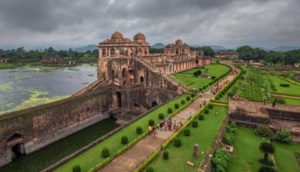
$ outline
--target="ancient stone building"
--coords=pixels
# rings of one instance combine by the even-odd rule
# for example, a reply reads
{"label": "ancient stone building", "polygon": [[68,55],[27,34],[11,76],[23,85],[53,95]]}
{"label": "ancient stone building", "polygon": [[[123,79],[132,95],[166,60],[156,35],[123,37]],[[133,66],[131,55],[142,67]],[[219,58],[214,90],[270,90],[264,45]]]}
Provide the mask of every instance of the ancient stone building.
{"label": "ancient stone building", "polygon": [[210,58],[205,58],[202,51],[191,51],[188,45],[179,40],[176,43],[166,47],[164,53],[160,54],[149,54],[149,44],[142,33],[138,33],[134,36],[133,41],[125,37],[120,32],[116,32],[109,38],[99,43],[98,47],[99,51],[98,70],[98,80],[79,91],[70,97],[60,101],[6,114],[0,116],[0,166],[10,162],[17,154],[28,154],[90,125],[109,117],[117,118],[117,122],[128,121],[147,111],[152,108],[177,96],[186,90],[174,80],[170,79],[169,74],[199,66],[210,62]]}

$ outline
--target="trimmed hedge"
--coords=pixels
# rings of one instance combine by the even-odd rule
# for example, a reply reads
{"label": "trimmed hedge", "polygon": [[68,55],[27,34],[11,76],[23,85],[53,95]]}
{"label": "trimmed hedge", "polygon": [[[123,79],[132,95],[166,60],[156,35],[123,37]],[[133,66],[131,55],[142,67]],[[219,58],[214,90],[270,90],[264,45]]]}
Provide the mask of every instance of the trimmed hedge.
{"label": "trimmed hedge", "polygon": [[180,146],[181,148],[182,144],[181,139],[178,138],[174,140],[174,146],[179,148]]}
{"label": "trimmed hedge", "polygon": [[177,109],[179,108],[179,104],[175,103],[177,104],[174,104],[174,108]]}
{"label": "trimmed hedge", "polygon": [[152,119],[151,118],[148,122],[149,127],[150,126],[153,126],[155,123],[156,122]]}
{"label": "trimmed hedge", "polygon": [[143,131],[142,127],[137,127],[136,130],[136,134],[142,134],[143,132]]}
{"label": "trimmed hedge", "polygon": [[126,136],[122,136],[121,140],[121,144],[125,145],[128,144],[128,137]]}
{"label": "trimmed hedge", "polygon": [[72,172],[81,172],[81,167],[79,165],[75,165],[72,169]]}
{"label": "trimmed hedge", "polygon": [[169,158],[169,152],[168,151],[164,151],[163,154],[163,158],[164,160],[168,160]]}
{"label": "trimmed hedge", "polygon": [[198,121],[194,121],[193,120],[192,125],[193,128],[197,128],[198,126]]}
{"label": "trimmed hedge", "polygon": [[189,129],[185,129],[183,133],[184,133],[185,136],[190,136],[191,134],[190,130]]}
{"label": "trimmed hedge", "polygon": [[109,149],[107,148],[103,148],[101,153],[101,157],[104,158],[108,158],[110,154]]}
{"label": "trimmed hedge", "polygon": [[172,108],[168,108],[167,112],[170,114],[173,112]]}
{"label": "trimmed hedge", "polygon": [[164,119],[165,117],[163,113],[160,113],[158,117],[160,120]]}
{"label": "trimmed hedge", "polygon": [[198,117],[198,120],[204,120],[204,115],[200,114]]}
{"label": "trimmed hedge", "polygon": [[205,109],[204,112],[205,114],[209,114],[209,110],[207,109]]}

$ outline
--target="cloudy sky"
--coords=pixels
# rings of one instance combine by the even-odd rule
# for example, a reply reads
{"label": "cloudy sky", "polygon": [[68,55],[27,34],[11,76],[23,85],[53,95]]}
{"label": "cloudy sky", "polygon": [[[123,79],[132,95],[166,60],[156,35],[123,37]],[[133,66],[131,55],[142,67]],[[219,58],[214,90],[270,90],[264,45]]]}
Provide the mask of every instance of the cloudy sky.
{"label": "cloudy sky", "polygon": [[256,46],[271,47],[282,46],[300,46],[300,0],[0,0],[0,48],[11,48],[23,46],[28,49],[52,46],[58,49],[62,48],[77,47],[84,46],[88,44],[96,44],[104,39],[109,37],[115,31],[119,31],[131,39],[136,32],[143,32],[146,36],[148,41],[152,44],[159,42],[166,43],[172,42],[179,38],[192,45],[222,45],[228,47],[234,47],[245,44]]}

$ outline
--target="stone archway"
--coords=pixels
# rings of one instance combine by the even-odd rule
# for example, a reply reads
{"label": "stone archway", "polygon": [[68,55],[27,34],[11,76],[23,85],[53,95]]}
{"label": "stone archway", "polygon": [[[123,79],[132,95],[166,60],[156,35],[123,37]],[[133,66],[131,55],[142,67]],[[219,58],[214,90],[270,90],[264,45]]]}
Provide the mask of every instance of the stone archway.
{"label": "stone archway", "polygon": [[116,102],[117,100],[116,104],[117,102],[117,107],[120,108],[122,107],[122,96],[120,92],[116,92],[116,100],[117,98]]}
{"label": "stone archway", "polygon": [[158,105],[159,104],[155,101],[154,100],[151,104],[151,106],[152,108]]}
{"label": "stone archway", "polygon": [[129,82],[132,86],[134,84],[135,80],[135,74],[134,70],[129,70]]}
{"label": "stone archway", "polygon": [[142,76],[140,76],[140,84],[143,85],[144,83],[144,77]]}
{"label": "stone archway", "polygon": [[25,154],[24,144],[23,137],[22,135],[18,133],[14,133],[7,141],[6,144],[9,148],[10,147],[12,155],[12,159],[16,158],[17,157]]}

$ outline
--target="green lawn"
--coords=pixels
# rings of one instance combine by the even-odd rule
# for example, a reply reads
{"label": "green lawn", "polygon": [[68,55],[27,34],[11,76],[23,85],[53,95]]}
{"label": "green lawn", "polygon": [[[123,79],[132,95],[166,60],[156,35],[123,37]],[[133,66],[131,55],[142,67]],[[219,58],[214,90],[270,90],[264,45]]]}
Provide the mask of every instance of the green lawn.
{"label": "green lawn", "polygon": [[[182,147],[178,148],[171,143],[166,149],[169,153],[170,158],[167,160],[162,160],[162,153],[160,153],[148,166],[154,167],[154,171],[165,172],[170,172],[168,171],[177,172],[185,172],[183,171],[189,172],[194,171],[196,172],[199,165],[204,155],[200,152],[205,152],[209,149],[215,138],[217,134],[222,122],[227,114],[227,108],[222,106],[214,106],[208,115],[204,115],[206,120],[198,120],[197,118],[194,120],[198,121],[198,128],[193,128],[191,125],[187,127],[191,132],[191,136],[184,136],[182,132],[177,138],[180,138],[182,141]],[[194,144],[199,144],[200,154],[200,158],[193,158],[192,153],[193,148]],[[188,160],[194,162],[196,166],[192,167],[186,163]]]}
{"label": "green lawn", "polygon": [[250,100],[257,101],[262,101],[266,98],[264,84],[264,79],[262,76],[262,75],[259,70],[249,67],[246,71],[245,80],[243,80],[241,85],[240,88],[240,92],[239,96]]}
{"label": "green lawn", "polygon": [[[237,132],[234,143],[235,151],[231,156],[229,166],[227,171],[232,172],[243,172],[241,171],[257,172],[261,165],[258,160],[264,156],[259,150],[259,144],[264,140],[260,137],[254,134],[254,130],[251,128],[242,127],[238,127]],[[298,164],[294,154],[296,151],[300,153],[300,144],[282,144],[277,142],[273,142],[275,149],[275,158],[278,169],[279,172],[300,172],[300,165]]]}
{"label": "green lawn", "polygon": [[288,144],[273,143],[275,147],[275,156],[277,167],[278,165],[279,172],[299,172],[300,170],[300,164],[298,164],[294,154],[294,152],[296,152],[300,153],[300,144],[292,144],[286,145]]}
{"label": "green lawn", "polygon": [[[284,94],[297,95],[299,96],[300,94],[300,83],[299,85],[288,81],[289,80],[286,80],[278,76],[274,75],[265,75],[266,78],[270,80],[271,80],[271,81],[274,85],[276,89],[275,93],[276,92]],[[288,84],[291,86],[287,87],[283,87],[279,85],[281,84]]]}
{"label": "green lawn", "polygon": [[92,141],[98,138],[117,127],[115,124],[115,120],[110,119],[106,119],[71,135],[52,144],[33,153],[28,155],[19,157],[11,163],[5,166],[0,168],[0,172],[38,172],[52,164],[58,161],[64,157],[72,153],[78,149],[88,144]]}
{"label": "green lawn", "polygon": [[209,85],[209,83],[213,81],[210,77],[214,75],[217,79],[218,78],[230,71],[230,67],[227,66],[222,64],[211,64],[209,65],[203,67],[205,68],[201,68],[201,70],[203,74],[207,74],[209,77],[200,77],[196,77],[193,75],[195,71],[200,70],[198,69],[193,69],[181,72],[178,73],[174,75],[176,80],[177,80],[189,88],[202,88]]}
{"label": "green lawn", "polygon": [[237,132],[235,138],[234,145],[235,151],[230,157],[230,162],[227,171],[232,172],[257,172],[260,166],[259,159],[263,158],[263,154],[259,152],[259,145],[263,140],[259,137],[255,135],[253,130],[249,128],[242,127],[238,127],[236,131]]}
{"label": "green lawn", "polygon": [[[103,141],[91,148],[81,154],[68,162],[57,169],[55,171],[59,171],[68,172],[72,170],[73,166],[78,165],[82,166],[81,167],[82,171],[87,171],[91,168],[96,166],[96,165],[104,160],[105,159],[101,157],[101,150],[104,148],[108,148],[112,156],[112,154],[114,154],[123,147],[125,146],[121,144],[121,137],[123,136],[127,136],[129,140],[129,142],[137,138],[136,129],[138,126],[143,127],[144,131],[147,131],[148,121],[151,119],[158,121],[158,114],[161,113],[167,114],[167,110],[168,108],[172,108],[173,110],[173,114],[175,114],[174,105],[176,103],[180,104],[181,100],[186,99],[186,95],[182,96],[170,101],[167,103],[159,107],[145,116],[134,122]],[[182,104],[181,107],[183,107]]]}
{"label": "green lawn", "polygon": [[285,104],[289,105],[300,106],[300,99],[287,98],[283,98],[283,99],[285,102]]}

